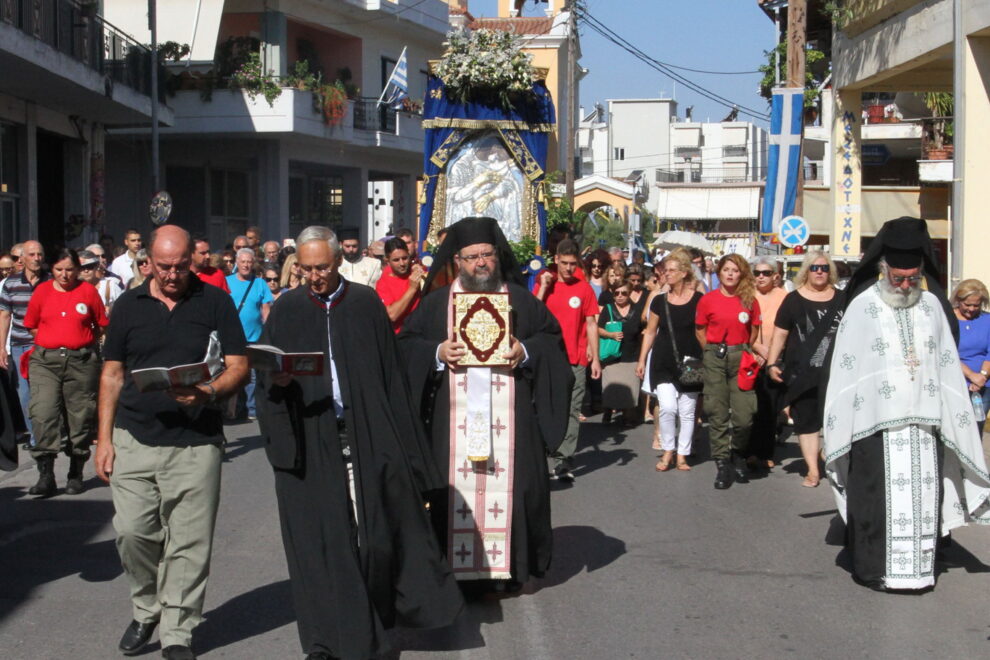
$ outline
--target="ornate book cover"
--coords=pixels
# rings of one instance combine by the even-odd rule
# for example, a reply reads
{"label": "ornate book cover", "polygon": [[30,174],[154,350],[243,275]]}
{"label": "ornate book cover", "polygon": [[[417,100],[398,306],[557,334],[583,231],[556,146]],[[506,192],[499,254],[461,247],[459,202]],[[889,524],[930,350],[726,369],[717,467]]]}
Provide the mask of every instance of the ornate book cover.
{"label": "ornate book cover", "polygon": [[467,353],[458,363],[462,366],[504,366],[510,362],[502,356],[510,349],[510,307],[508,293],[454,293],[454,324],[455,338],[467,346]]}

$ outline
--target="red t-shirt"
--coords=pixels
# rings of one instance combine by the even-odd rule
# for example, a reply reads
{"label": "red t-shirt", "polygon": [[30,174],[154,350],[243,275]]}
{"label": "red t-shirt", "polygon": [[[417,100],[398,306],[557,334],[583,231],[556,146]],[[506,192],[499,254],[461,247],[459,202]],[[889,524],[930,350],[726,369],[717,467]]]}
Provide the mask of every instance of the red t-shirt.
{"label": "red t-shirt", "polygon": [[196,272],[197,277],[204,282],[216,286],[229,294],[230,292],[224,273],[217,268],[209,266],[204,266],[200,271]]}
{"label": "red t-shirt", "polygon": [[[568,284],[558,279],[550,284],[550,289],[545,298],[545,304],[560,325],[570,365],[587,366],[589,362],[587,358],[588,339],[587,334],[587,317],[594,317],[599,313],[596,297],[592,288],[585,280],[577,279]],[[533,289],[534,294],[540,289],[538,280]]]}
{"label": "red t-shirt", "polygon": [[87,282],[80,282],[72,291],[64,292],[54,289],[53,281],[49,280],[39,285],[32,294],[24,320],[24,326],[29,329],[38,329],[33,343],[44,348],[59,348],[78,349],[94,343],[94,326],[105,327],[109,322],[104,305],[95,287]]}
{"label": "red t-shirt", "polygon": [[696,326],[707,326],[706,342],[716,344],[724,342],[730,346],[749,343],[752,326],[761,325],[761,314],[759,304],[754,298],[752,310],[746,309],[738,296],[725,296],[719,288],[704,295],[699,302],[696,311]]}
{"label": "red t-shirt", "polygon": [[[387,307],[401,299],[409,287],[409,279],[396,276],[389,271],[386,275],[384,272],[377,282],[375,287],[383,304]],[[400,332],[405,319],[417,307],[422,293],[417,290],[412,301],[402,315],[392,323],[395,333]]]}

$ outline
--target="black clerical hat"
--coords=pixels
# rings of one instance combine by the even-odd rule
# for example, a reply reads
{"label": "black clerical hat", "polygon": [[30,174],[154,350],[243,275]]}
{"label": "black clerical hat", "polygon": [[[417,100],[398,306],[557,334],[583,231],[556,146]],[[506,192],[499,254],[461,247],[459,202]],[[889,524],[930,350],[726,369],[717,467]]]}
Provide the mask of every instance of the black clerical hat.
{"label": "black clerical hat", "polygon": [[496,219],[488,217],[467,217],[447,227],[447,235],[434,254],[434,259],[424,285],[424,294],[452,282],[455,275],[454,257],[463,247],[482,243],[494,245],[504,281],[525,285],[521,272],[513,252]]}
{"label": "black clerical hat", "polygon": [[345,227],[341,227],[337,234],[339,240],[360,240],[360,231],[358,227],[346,226]]}

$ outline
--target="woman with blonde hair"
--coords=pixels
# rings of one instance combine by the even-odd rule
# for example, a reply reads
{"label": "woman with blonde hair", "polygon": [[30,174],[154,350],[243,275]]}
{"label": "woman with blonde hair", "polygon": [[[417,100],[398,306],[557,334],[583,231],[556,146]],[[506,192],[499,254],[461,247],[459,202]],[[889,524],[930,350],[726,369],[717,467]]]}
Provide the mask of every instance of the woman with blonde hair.
{"label": "woman with blonde hair", "polygon": [[740,389],[738,382],[738,374],[743,353],[749,351],[756,338],[761,322],[761,314],[752,273],[745,258],[737,254],[722,256],[717,265],[718,288],[704,295],[698,303],[695,318],[697,340],[703,350],[704,392],[704,411],[708,422],[712,456],[717,466],[717,473],[714,485],[715,489],[728,489],[733,481],[746,484],[749,480],[745,460],[753,418],[757,407],[755,391]]}
{"label": "woman with blonde hair", "polygon": [[136,288],[145,282],[151,275],[152,268],[148,254],[146,249],[142,248],[136,253],[135,258],[132,264],[132,270],[134,275],[128,284],[128,289]]}
{"label": "woman with blonde hair", "polygon": [[[778,420],[781,407],[779,402],[784,392],[783,385],[770,379],[765,368],[760,370],[754,390],[757,397],[757,409],[751,431],[748,464],[751,469],[766,470],[775,466],[774,459],[775,446],[779,431]],[[778,309],[788,294],[785,290],[776,286],[777,264],[772,256],[763,255],[751,260],[756,286],[756,298],[761,308],[762,322],[752,349],[762,367],[766,363],[774,330],[774,322]]]}
{"label": "woman with blonde hair", "polygon": [[802,484],[806,487],[816,487],[820,481],[819,457],[822,416],[819,398],[825,394],[819,387],[824,362],[842,316],[842,297],[836,290],[837,271],[830,256],[821,250],[811,250],[806,255],[794,280],[795,290],[786,296],[777,311],[768,359],[769,365],[767,373],[772,380],[787,387],[781,404],[788,406],[804,459],[807,465],[807,474]]}
{"label": "woman with blonde hair", "polygon": [[990,374],[990,314],[983,314],[990,306],[990,295],[985,285],[978,279],[967,279],[959,283],[951,299],[960,330],[959,351],[962,369],[967,382],[970,393],[980,393],[982,410],[974,410],[981,435],[987,414],[990,410],[990,388],[987,388],[987,381]]}
{"label": "woman with blonde hair", "polygon": [[687,459],[691,452],[697,400],[701,388],[699,383],[682,382],[681,372],[686,358],[700,359],[703,355],[694,330],[697,306],[703,295],[696,290],[690,252],[679,247],[666,256],[663,261],[667,290],[651,299],[648,322],[640,349],[636,375],[649,382],[650,391],[655,393],[659,402],[659,427],[663,454],[655,469],[663,473],[673,467],[676,452],[676,469],[683,471],[690,470]]}
{"label": "woman with blonde hair", "polygon": [[302,284],[302,276],[297,261],[297,255],[294,253],[287,256],[281,270],[281,278],[280,285],[283,290],[293,289]]}

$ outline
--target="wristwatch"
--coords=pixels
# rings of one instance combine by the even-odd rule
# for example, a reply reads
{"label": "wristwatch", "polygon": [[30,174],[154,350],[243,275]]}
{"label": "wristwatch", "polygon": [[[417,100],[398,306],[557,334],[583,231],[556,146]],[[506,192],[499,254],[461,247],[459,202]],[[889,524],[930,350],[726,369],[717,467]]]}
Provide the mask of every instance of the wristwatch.
{"label": "wristwatch", "polygon": [[215,403],[217,395],[215,388],[209,383],[205,383],[205,387],[209,388],[209,396],[208,403],[211,404]]}
{"label": "wristwatch", "polygon": [[986,371],[988,370],[981,369],[979,373],[986,378],[989,377],[990,377],[990,372]]}

